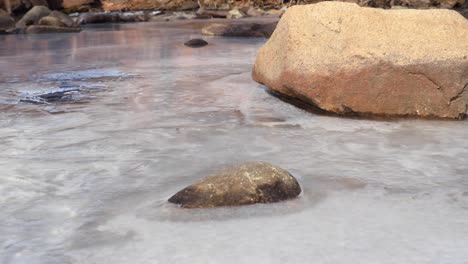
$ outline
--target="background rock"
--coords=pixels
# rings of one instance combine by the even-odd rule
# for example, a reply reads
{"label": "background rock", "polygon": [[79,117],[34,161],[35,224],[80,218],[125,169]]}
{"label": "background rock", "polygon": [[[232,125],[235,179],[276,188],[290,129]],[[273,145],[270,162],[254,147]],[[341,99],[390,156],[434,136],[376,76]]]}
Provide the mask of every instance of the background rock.
{"label": "background rock", "polygon": [[250,162],[232,167],[207,177],[183,189],[170,198],[168,202],[179,204],[183,207],[188,208],[207,208],[223,206],[235,206],[259,203],[272,203],[294,198],[298,196],[301,192],[301,188],[295,178],[285,170],[271,164],[264,162]]}
{"label": "background rock", "polygon": [[50,16],[45,16],[39,20],[38,25],[43,25],[59,27],[65,27],[66,25],[62,22],[58,18]]}
{"label": "background rock", "polygon": [[258,52],[253,71],[253,78],[280,94],[301,100],[326,111],[346,115],[375,116],[409,116],[451,118],[461,118],[465,116],[468,102],[468,21],[455,11],[435,9],[427,10],[389,10],[362,8],[354,4],[334,2],[322,2],[314,5],[290,7],[284,14],[271,38]]}
{"label": "background rock", "polygon": [[73,11],[80,10],[80,6],[81,7],[94,3],[94,0],[63,0],[62,3],[62,8],[65,9],[69,11]]}
{"label": "background rock", "polygon": [[7,30],[15,27],[15,20],[5,11],[1,9],[0,10],[0,31],[5,31]]}
{"label": "background rock", "polygon": [[57,18],[58,19],[66,26],[69,27],[73,27],[75,24],[72,18],[65,14],[59,11],[52,11],[48,16]]}
{"label": "background rock", "polygon": [[35,6],[30,10],[17,22],[16,26],[19,28],[23,28],[29,25],[35,24],[43,17],[47,16],[51,11],[47,7],[41,6]]}
{"label": "background rock", "polygon": [[231,19],[236,19],[244,17],[246,15],[243,12],[236,8],[231,10],[230,10],[227,15],[226,18]]}
{"label": "background rock", "polygon": [[103,9],[108,11],[115,10],[140,10],[153,9],[176,10],[185,10],[198,7],[197,1],[189,0],[175,0],[171,1],[161,0],[141,0],[137,1],[129,0],[103,0],[101,1]]}
{"label": "background rock", "polygon": [[217,23],[208,25],[203,27],[201,31],[203,35],[219,36],[236,37],[270,37],[274,30],[278,22],[273,22],[271,23],[262,24],[256,23],[247,23],[225,24]]}

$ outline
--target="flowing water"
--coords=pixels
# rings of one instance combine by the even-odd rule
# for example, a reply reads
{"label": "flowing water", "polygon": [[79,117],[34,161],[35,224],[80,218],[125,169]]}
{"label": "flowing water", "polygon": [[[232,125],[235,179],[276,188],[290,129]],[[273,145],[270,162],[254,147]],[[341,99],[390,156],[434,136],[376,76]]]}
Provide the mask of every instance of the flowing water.
{"label": "flowing water", "polygon": [[[210,45],[195,50],[182,45],[185,40],[201,36],[191,27],[158,26],[148,23],[90,27],[79,34],[10,36],[0,36],[0,264],[70,263],[163,263],[468,263],[468,121],[428,121],[416,120],[380,121],[358,120],[321,116],[306,112],[273,97],[260,85],[251,80],[250,73],[255,53],[265,40],[206,37]],[[167,198],[190,183],[225,166],[248,160],[268,161],[289,170],[301,183],[304,191],[298,199],[275,204],[230,208],[186,210],[167,203]]]}

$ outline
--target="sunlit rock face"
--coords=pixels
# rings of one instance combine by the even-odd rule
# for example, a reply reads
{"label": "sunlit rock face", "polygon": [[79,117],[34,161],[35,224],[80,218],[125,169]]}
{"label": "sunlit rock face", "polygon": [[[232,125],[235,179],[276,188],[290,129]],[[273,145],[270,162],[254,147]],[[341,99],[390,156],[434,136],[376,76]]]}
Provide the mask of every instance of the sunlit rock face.
{"label": "sunlit rock face", "polygon": [[302,101],[326,111],[342,115],[415,117],[460,119],[465,117],[468,103],[468,20],[456,12],[447,10],[388,10],[360,7],[354,4],[335,2],[323,2],[318,4],[292,7],[287,10],[268,42],[258,51],[253,71],[253,79],[263,84],[282,95]]}
{"label": "sunlit rock face", "polygon": [[168,202],[179,204],[183,207],[188,208],[207,208],[223,206],[235,206],[259,203],[272,203],[294,198],[301,194],[301,189],[296,179],[286,171],[274,165],[264,162],[249,162],[226,169],[205,178],[183,189],[170,198]]}

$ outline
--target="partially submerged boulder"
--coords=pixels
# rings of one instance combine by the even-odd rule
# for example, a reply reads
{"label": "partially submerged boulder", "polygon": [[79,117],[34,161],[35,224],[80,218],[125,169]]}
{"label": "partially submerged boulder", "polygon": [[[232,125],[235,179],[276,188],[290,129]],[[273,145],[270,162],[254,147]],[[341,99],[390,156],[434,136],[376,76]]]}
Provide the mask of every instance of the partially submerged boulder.
{"label": "partially submerged boulder", "polygon": [[447,118],[456,119],[465,117],[468,103],[468,21],[457,12],[448,10],[388,10],[368,8],[362,8],[354,4],[337,2],[323,2],[312,5],[290,7],[280,21],[274,33],[265,45],[258,51],[252,75],[254,80],[289,98],[295,98],[326,111],[344,115],[377,116],[410,116]]}
{"label": "partially submerged boulder", "polygon": [[226,24],[216,23],[208,25],[202,28],[201,32],[205,35],[217,36],[240,37],[270,37],[274,30],[278,22],[273,22],[271,23],[262,24],[258,23],[254,23]]}
{"label": "partially submerged boulder", "polygon": [[183,207],[188,208],[207,208],[223,206],[235,206],[259,203],[271,203],[291,199],[297,197],[301,192],[300,186],[295,178],[285,170],[271,164],[264,162],[248,162],[241,165],[232,167],[207,177],[185,188],[174,195],[168,201],[172,203],[179,204]]}

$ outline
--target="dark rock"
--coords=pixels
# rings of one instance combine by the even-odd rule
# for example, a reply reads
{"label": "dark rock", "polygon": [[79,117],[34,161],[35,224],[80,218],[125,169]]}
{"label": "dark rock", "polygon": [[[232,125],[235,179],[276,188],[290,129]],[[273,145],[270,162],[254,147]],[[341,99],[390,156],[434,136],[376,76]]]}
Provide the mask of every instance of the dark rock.
{"label": "dark rock", "polygon": [[39,25],[38,25],[34,25],[27,27],[27,28],[25,33],[29,34],[46,33],[73,33],[80,32],[81,28],[60,27],[53,26]]}
{"label": "dark rock", "polygon": [[274,30],[278,22],[273,22],[265,24],[253,23],[231,24],[212,24],[204,27],[201,32],[205,35],[218,36],[244,37],[270,37]]}
{"label": "dark rock", "polygon": [[[126,22],[140,22],[147,21],[148,17],[145,13],[140,11],[141,12],[97,12],[85,13],[79,16],[78,21],[77,19],[77,24],[81,25],[84,24],[105,23]],[[161,16],[156,16],[159,17]]]}
{"label": "dark rock", "polygon": [[111,13],[97,12],[95,13],[85,13],[80,15],[77,21],[78,26],[79,25],[86,24],[103,23],[107,23],[118,22],[120,18],[119,17],[118,13]]}
{"label": "dark rock", "polygon": [[0,9],[0,31],[6,31],[15,27],[15,22],[13,18],[6,12]]}
{"label": "dark rock", "polygon": [[61,103],[68,103],[77,101],[77,98],[75,98],[80,92],[80,90],[76,88],[72,89],[70,89],[51,92],[38,95],[30,97],[27,97],[20,100],[20,103],[38,104]]}
{"label": "dark rock", "polygon": [[295,178],[285,170],[271,164],[264,162],[248,162],[238,166],[234,166],[207,177],[185,188],[174,195],[168,201],[172,203],[179,204],[183,207],[188,208],[207,208],[223,206],[235,206],[252,204],[257,203],[271,203],[291,199],[297,197],[301,192],[301,187]]}
{"label": "dark rock", "polygon": [[16,27],[21,28],[23,28],[30,25],[36,24],[41,18],[46,16],[50,14],[51,12],[48,7],[42,6],[35,6],[29,11],[17,22]]}
{"label": "dark rock", "polygon": [[47,0],[49,9],[53,10],[57,10],[62,8],[62,4],[63,0]]}
{"label": "dark rock", "polygon": [[22,0],[23,3],[26,9],[29,9],[34,6],[42,6],[49,7],[47,0]]}
{"label": "dark rock", "polygon": [[65,24],[61,22],[61,20],[55,17],[50,16],[46,16],[42,18],[41,18],[38,23],[40,25],[50,26],[59,27],[66,27],[66,25]]}
{"label": "dark rock", "polygon": [[192,39],[184,43],[184,45],[190,47],[195,48],[202,47],[208,45],[208,44],[205,40],[201,39]]}
{"label": "dark rock", "polygon": [[52,11],[48,16],[57,18],[58,19],[66,26],[69,27],[73,27],[75,24],[72,18],[65,14],[59,11]]}
{"label": "dark rock", "polygon": [[463,16],[468,19],[468,9],[462,9],[457,11]]}

